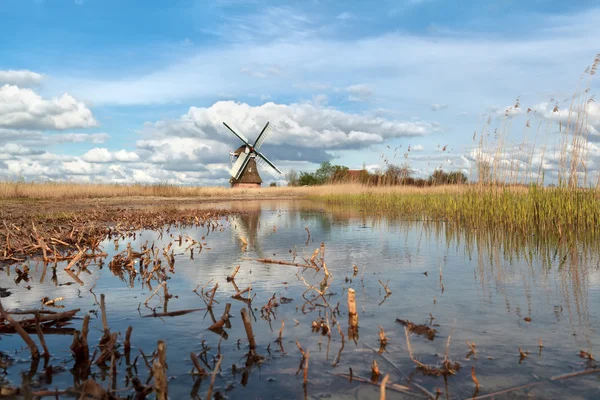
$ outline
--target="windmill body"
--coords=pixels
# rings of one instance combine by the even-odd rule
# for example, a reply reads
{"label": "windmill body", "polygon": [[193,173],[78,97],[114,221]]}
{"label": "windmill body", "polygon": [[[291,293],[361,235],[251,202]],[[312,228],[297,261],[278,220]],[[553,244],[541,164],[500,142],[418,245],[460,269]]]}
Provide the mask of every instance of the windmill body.
{"label": "windmill body", "polygon": [[[262,183],[262,180],[258,172],[257,165],[255,158],[251,156],[248,162],[246,167],[242,170],[240,176],[236,179],[232,175],[231,182],[233,187],[245,188],[260,187]],[[241,154],[245,152],[246,146],[241,146],[230,154],[231,158],[232,164],[234,164]]]}
{"label": "windmill body", "polygon": [[224,122],[222,123],[244,143],[236,151],[230,153],[230,159],[232,166],[230,173],[231,177],[230,181],[233,188],[257,188],[261,186],[262,180],[258,171],[257,164],[264,165],[274,177],[278,177],[282,172],[262,154],[258,151],[268,136],[271,131],[271,127],[268,121],[258,136],[253,145],[242,135],[236,132]]}

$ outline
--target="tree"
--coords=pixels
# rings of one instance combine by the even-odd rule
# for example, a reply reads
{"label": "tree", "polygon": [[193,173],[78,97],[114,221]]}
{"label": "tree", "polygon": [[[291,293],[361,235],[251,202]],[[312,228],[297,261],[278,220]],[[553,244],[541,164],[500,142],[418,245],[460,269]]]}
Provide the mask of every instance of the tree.
{"label": "tree", "polygon": [[433,174],[429,177],[429,181],[431,185],[454,184],[463,184],[467,182],[468,178],[463,172],[457,171],[447,173],[440,168],[435,170]]}
{"label": "tree", "polygon": [[466,175],[462,172],[458,171],[450,172],[447,176],[447,183],[450,184],[463,184],[467,183],[468,179]]}
{"label": "tree", "polygon": [[433,174],[430,175],[429,180],[432,185],[439,185],[447,183],[448,179],[448,176],[446,172],[444,172],[442,168],[441,168],[434,170]]}
{"label": "tree", "polygon": [[298,184],[298,174],[296,170],[292,168],[292,169],[288,171],[285,175],[285,178],[288,183],[288,186],[297,186]]}
{"label": "tree", "polygon": [[320,167],[315,171],[315,178],[320,182],[318,183],[323,184],[330,180],[335,172],[335,166],[334,166],[328,161],[326,161],[321,163]]}
{"label": "tree", "polygon": [[393,164],[388,164],[385,174],[387,177],[395,182],[404,182],[410,178],[411,178],[413,174],[413,170],[411,169],[409,164],[405,162],[405,163],[400,166]]}
{"label": "tree", "polygon": [[300,172],[300,177],[297,183],[301,186],[310,186],[319,185],[320,183],[314,173],[302,172]]}
{"label": "tree", "polygon": [[335,167],[334,165],[334,170],[332,175],[330,179],[333,182],[342,182],[347,180],[348,178],[349,172],[348,174],[349,168],[345,166],[336,165]]}

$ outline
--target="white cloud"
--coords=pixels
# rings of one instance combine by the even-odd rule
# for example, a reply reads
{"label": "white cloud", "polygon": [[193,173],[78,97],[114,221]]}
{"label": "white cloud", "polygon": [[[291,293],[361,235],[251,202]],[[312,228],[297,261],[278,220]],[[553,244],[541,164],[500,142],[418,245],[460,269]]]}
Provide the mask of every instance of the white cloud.
{"label": "white cloud", "polygon": [[137,154],[133,152],[129,152],[124,149],[111,153],[108,149],[104,148],[93,148],[82,155],[81,159],[87,162],[92,163],[108,163],[113,161],[124,162],[137,162],[140,158]]}
{"label": "white cloud", "polygon": [[90,163],[80,159],[77,159],[73,161],[62,162],[62,169],[65,174],[72,175],[94,175],[104,173],[106,166],[94,163]]}
{"label": "white cloud", "polygon": [[116,161],[123,162],[135,162],[139,160],[141,158],[134,152],[129,152],[124,149],[123,149],[113,153],[113,156]]}
{"label": "white cloud", "polygon": [[39,85],[43,79],[43,75],[27,70],[0,70],[0,85],[6,85],[4,84],[15,85],[21,87],[32,86]]}
{"label": "white cloud", "polygon": [[[363,148],[372,144],[380,143],[389,138],[427,135],[435,130],[433,124],[422,121],[397,121],[366,115],[346,113],[330,107],[317,106],[307,103],[284,105],[271,102],[254,107],[247,104],[228,101],[220,101],[207,108],[192,107],[178,122],[178,129],[183,129],[180,123],[188,123],[187,131],[178,133],[199,137],[210,137],[236,144],[235,138],[221,123],[226,122],[234,129],[247,136],[249,140],[253,140],[268,120],[273,125],[273,132],[267,143],[273,145],[296,146],[302,148],[342,149],[349,148]],[[171,122],[170,129],[174,128]]]}
{"label": "white cloud", "polygon": [[93,148],[87,152],[81,157],[84,161],[92,163],[105,163],[109,162],[113,160],[112,154],[105,148]]}
{"label": "white cloud", "polygon": [[26,147],[16,143],[8,143],[0,147],[0,154],[15,155],[28,155],[36,153],[39,153],[39,151],[34,151]]}
{"label": "white cloud", "polygon": [[431,105],[431,110],[434,111],[440,111],[449,107],[448,106],[447,104],[435,104],[435,103]]}
{"label": "white cloud", "polygon": [[[214,98],[214,94],[226,91],[235,97],[251,93],[269,92],[274,98],[295,96],[299,87],[308,87],[315,82],[325,82],[334,87],[347,87],[354,84],[357,76],[368,82],[371,90],[391,108],[406,104],[406,99],[411,99],[414,104],[429,104],[430,98],[439,98],[442,105],[457,100],[441,98],[440,94],[461,93],[461,108],[473,107],[475,113],[491,103],[510,101],[527,87],[528,93],[546,93],[551,85],[558,91],[570,90],[573,81],[566,79],[558,81],[555,77],[577,77],[597,51],[596,41],[600,36],[600,27],[594,23],[600,16],[600,10],[590,10],[585,13],[566,16],[560,23],[564,26],[587,26],[585,31],[577,29],[567,34],[552,31],[542,35],[533,34],[516,37],[492,37],[476,33],[432,36],[391,33],[353,39],[339,40],[340,35],[324,34],[320,28],[312,29],[310,16],[285,12],[285,23],[269,21],[268,15],[261,16],[268,25],[262,28],[260,20],[244,19],[242,44],[228,44],[186,52],[167,65],[163,63],[145,75],[120,75],[108,80],[76,80],[65,77],[60,81],[73,93],[84,98],[93,98],[97,103],[140,104],[180,101],[193,98]],[[265,75],[269,65],[278,65],[287,73],[267,79],[259,79],[239,73],[243,69]],[[536,16],[536,26],[548,26],[548,18]],[[283,10],[268,12],[281,18]],[[229,20],[228,29],[241,21]],[[568,63],[559,61],[554,54],[561,54],[560,60],[569,59]],[[231,32],[223,27],[224,37]],[[289,34],[289,24],[295,25]],[[438,72],[443,65],[443,73]]]}
{"label": "white cloud", "polygon": [[82,128],[95,127],[97,123],[90,110],[83,103],[66,94],[47,101],[30,89],[22,89],[13,85],[5,85],[0,88],[0,127],[18,129],[44,129],[61,130],[73,128]]}
{"label": "white cloud", "polygon": [[350,94],[348,98],[351,101],[365,101],[371,97],[374,93],[373,89],[369,85],[363,84],[357,84],[349,86],[344,90]]}
{"label": "white cloud", "polygon": [[58,142],[59,143],[78,143],[89,142],[95,144],[100,144],[106,142],[110,137],[110,135],[106,133],[65,133],[59,134],[48,135],[49,140]]}
{"label": "white cloud", "polygon": [[411,151],[418,152],[420,152],[424,150],[424,147],[421,145],[419,144],[411,147]]}

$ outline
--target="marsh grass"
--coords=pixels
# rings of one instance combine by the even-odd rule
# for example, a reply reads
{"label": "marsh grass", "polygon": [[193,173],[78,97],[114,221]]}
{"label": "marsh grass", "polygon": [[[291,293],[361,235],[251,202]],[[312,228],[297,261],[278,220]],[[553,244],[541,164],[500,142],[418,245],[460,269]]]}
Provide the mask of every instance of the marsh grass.
{"label": "marsh grass", "polygon": [[226,187],[212,187],[182,186],[167,184],[97,184],[62,182],[28,182],[0,181],[0,199],[38,200],[43,199],[77,199],[110,198],[154,197],[173,198],[230,198],[250,196],[259,197],[266,195],[281,195],[290,194],[292,191],[285,187],[278,187],[255,189],[239,189],[233,190]]}
{"label": "marsh grass", "polygon": [[544,188],[533,186],[527,188],[519,187],[474,186],[462,185],[463,186],[437,188],[406,191],[376,190],[354,193],[334,192],[308,195],[313,199],[319,199],[331,204],[341,204],[357,206],[366,210],[375,211],[402,217],[426,220],[440,220],[475,229],[499,228],[508,233],[516,233],[523,235],[551,236],[564,241],[587,235],[598,236],[598,227],[600,223],[600,193],[594,189]]}

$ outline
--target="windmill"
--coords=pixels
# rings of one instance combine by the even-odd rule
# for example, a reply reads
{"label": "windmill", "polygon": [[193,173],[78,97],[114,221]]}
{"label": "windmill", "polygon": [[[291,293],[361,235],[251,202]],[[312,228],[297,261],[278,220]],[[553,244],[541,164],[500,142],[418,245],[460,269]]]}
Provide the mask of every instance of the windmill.
{"label": "windmill", "polygon": [[243,135],[236,132],[224,122],[222,123],[245,144],[241,145],[235,152],[230,152],[232,167],[230,171],[232,187],[260,187],[262,180],[258,172],[257,163],[265,167],[276,179],[282,172],[262,154],[258,151],[272,130],[271,126],[268,121],[252,145]]}

